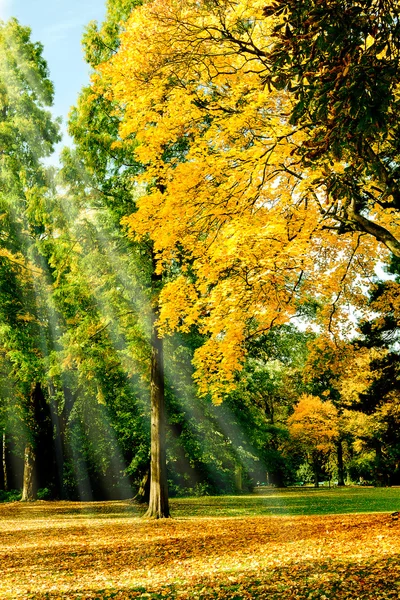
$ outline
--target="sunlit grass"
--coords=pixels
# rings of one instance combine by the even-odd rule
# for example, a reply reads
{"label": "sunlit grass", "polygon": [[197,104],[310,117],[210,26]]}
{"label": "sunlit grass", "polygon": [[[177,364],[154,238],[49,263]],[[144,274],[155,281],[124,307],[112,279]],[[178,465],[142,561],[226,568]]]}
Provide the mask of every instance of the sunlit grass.
{"label": "sunlit grass", "polygon": [[[400,525],[388,514],[398,506],[400,489],[353,489],[341,490],[269,490],[254,496],[172,499],[173,520],[147,521],[140,518],[143,509],[131,502],[58,502],[14,503],[0,505],[0,559],[1,563],[0,598],[72,599],[151,598],[252,598],[287,599],[398,598],[400,575]],[[332,513],[337,513],[342,505],[348,512],[367,511],[373,506],[384,512],[372,514],[326,514],[324,501],[329,502]],[[320,506],[321,514],[300,514],[302,506],[314,511]]]}
{"label": "sunlit grass", "polygon": [[272,515],[313,515],[382,512],[392,512],[400,509],[400,488],[362,488],[354,487],[336,488],[291,488],[286,490],[270,488],[261,489],[254,494],[238,496],[227,496],[172,499],[172,509],[175,516],[241,516]]}

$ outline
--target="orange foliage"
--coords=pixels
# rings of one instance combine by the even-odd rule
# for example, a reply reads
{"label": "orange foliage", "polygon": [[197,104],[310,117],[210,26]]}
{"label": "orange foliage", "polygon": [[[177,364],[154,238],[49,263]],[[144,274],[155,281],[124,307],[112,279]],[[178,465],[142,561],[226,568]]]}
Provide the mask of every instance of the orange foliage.
{"label": "orange foliage", "polygon": [[338,421],[338,412],[330,400],[322,401],[319,397],[306,394],[305,393],[295,407],[294,412],[288,420],[289,431],[292,437],[296,440],[312,454],[315,450],[326,454],[333,450],[333,443],[339,434]]}

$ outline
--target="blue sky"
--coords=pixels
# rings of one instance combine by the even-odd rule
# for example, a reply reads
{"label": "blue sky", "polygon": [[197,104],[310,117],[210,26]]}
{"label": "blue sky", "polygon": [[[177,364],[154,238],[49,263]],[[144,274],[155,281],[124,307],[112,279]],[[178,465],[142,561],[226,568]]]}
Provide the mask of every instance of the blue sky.
{"label": "blue sky", "polygon": [[[0,18],[4,20],[14,15],[24,25],[28,25],[32,30],[32,40],[41,42],[44,46],[44,54],[50,70],[50,76],[55,86],[54,115],[63,117],[64,125],[70,108],[75,102],[80,89],[89,82],[89,69],[83,59],[81,44],[82,33],[86,25],[92,20],[102,21],[105,15],[105,0],[0,0]],[[68,143],[68,139],[64,139],[64,144]]]}

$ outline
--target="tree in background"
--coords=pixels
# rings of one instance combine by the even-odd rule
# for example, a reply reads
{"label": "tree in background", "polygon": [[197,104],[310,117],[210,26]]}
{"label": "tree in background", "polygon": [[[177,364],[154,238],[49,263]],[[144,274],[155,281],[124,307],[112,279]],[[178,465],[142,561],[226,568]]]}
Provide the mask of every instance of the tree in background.
{"label": "tree in background", "polygon": [[335,407],[329,399],[324,401],[319,398],[305,393],[300,399],[288,421],[289,431],[293,439],[298,443],[301,450],[304,454],[312,467],[314,476],[314,485],[318,488],[320,468],[326,462],[335,449],[335,442],[339,434],[338,423],[338,415]]}
{"label": "tree in background", "polygon": [[368,468],[369,472],[363,473],[363,477],[378,485],[397,484],[400,475],[398,467],[400,456],[400,451],[398,437],[399,415],[398,403],[399,397],[399,354],[398,343],[400,316],[399,309],[399,260],[393,256],[391,263],[387,270],[391,278],[385,281],[378,281],[370,295],[370,308],[372,313],[360,323],[361,338],[357,343],[358,352],[369,355],[369,380],[360,392],[352,407],[356,411],[363,414],[368,425],[355,434],[366,451],[373,454]]}
{"label": "tree in background", "polygon": [[294,481],[295,461],[290,454],[290,442],[287,421],[300,397],[308,389],[303,381],[303,373],[308,352],[308,344],[316,335],[298,331],[293,325],[283,325],[271,329],[268,333],[249,341],[244,367],[238,376],[237,389],[224,401],[240,419],[240,427],[247,435],[251,442],[252,450],[259,458],[260,465],[258,480],[265,481],[267,472],[267,482],[281,488]]}
{"label": "tree in background", "polygon": [[10,377],[14,384],[14,393],[19,400],[18,406],[25,443],[25,461],[23,499],[30,500],[35,497],[34,466],[39,434],[37,416],[46,406],[43,387],[45,383],[45,364],[49,343],[48,314],[46,308],[47,282],[37,250],[37,244],[44,232],[43,223],[46,207],[51,195],[51,188],[46,171],[41,161],[52,152],[55,143],[59,141],[58,124],[53,121],[49,111],[53,98],[53,87],[48,77],[47,65],[42,56],[42,45],[30,41],[30,29],[20,25],[14,18],[8,22],[0,24],[0,126],[2,141],[2,150],[0,160],[1,205],[0,280],[0,338],[5,355],[12,368]]}

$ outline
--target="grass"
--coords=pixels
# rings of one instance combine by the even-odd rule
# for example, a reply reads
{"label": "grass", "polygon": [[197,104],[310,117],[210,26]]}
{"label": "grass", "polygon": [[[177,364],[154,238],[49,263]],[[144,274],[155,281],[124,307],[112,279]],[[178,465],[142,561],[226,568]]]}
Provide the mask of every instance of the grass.
{"label": "grass", "polygon": [[236,516],[283,515],[281,516],[342,514],[353,513],[390,512],[400,510],[400,488],[380,488],[347,487],[343,488],[294,488],[286,489],[262,488],[252,495],[185,498],[171,500],[173,514],[177,517]]}
{"label": "grass", "polygon": [[267,490],[252,495],[177,499],[170,501],[174,519],[162,521],[146,521],[140,518],[143,509],[128,501],[83,503],[42,501],[26,504],[16,502],[0,505],[0,599],[74,600],[95,599],[101,600],[137,598],[200,599],[214,598],[240,600],[247,598],[300,600],[305,599],[336,600],[364,598],[377,600],[400,597],[400,525],[389,514],[400,507],[400,489],[389,488],[307,489]]}

